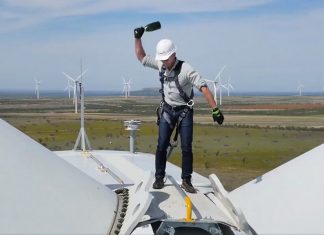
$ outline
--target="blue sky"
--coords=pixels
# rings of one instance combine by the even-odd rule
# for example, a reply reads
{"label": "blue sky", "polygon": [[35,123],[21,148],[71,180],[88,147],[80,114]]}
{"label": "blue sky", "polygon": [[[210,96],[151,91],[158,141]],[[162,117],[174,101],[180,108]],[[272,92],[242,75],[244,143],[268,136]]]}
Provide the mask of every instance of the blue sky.
{"label": "blue sky", "polygon": [[80,72],[80,57],[83,62],[83,68],[88,69],[84,82],[86,90],[109,90],[122,91],[123,77],[131,80],[131,89],[136,90],[147,87],[159,87],[157,72],[144,67],[135,59],[133,29],[159,19],[162,25],[161,30],[144,34],[143,41],[147,54],[154,54],[156,43],[163,38],[170,38],[176,43],[178,58],[188,61],[204,78],[213,80],[223,65],[227,65],[223,75],[224,83],[229,77],[237,92],[254,91],[280,91],[297,92],[298,82],[303,83],[303,91],[324,92],[324,0],[229,0],[149,1],[68,0],[0,0],[0,89],[34,89],[34,77],[41,81],[40,90],[63,90],[67,82],[62,71],[76,78]]}

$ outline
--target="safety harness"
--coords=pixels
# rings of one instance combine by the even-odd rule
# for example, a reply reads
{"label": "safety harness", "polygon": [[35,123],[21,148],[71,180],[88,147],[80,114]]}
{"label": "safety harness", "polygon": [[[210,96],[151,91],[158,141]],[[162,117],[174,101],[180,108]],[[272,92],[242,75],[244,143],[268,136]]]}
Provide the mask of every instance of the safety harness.
{"label": "safety harness", "polygon": [[[194,94],[193,89],[191,91],[190,97],[185,93],[179,82],[178,75],[179,75],[184,61],[179,60],[174,69],[174,73],[175,73],[174,77],[165,77],[165,75],[166,67],[163,65],[159,74],[161,86],[161,89],[158,91],[161,93],[162,99],[159,106],[156,111],[157,117],[157,125],[159,125],[160,119],[162,115],[168,123],[172,129],[173,125],[171,120],[167,112],[164,111],[164,108],[175,110],[177,109],[182,111],[180,115],[176,124],[176,131],[174,135],[173,140],[170,144],[170,149],[167,155],[167,158],[169,158],[173,148],[177,146],[177,140],[179,131],[179,127],[181,122],[186,116],[190,109],[192,109],[194,104],[193,98]],[[187,104],[185,105],[174,108],[165,102],[164,85],[164,81],[167,79],[171,81],[174,81],[178,90],[179,90],[179,94],[185,102]]]}

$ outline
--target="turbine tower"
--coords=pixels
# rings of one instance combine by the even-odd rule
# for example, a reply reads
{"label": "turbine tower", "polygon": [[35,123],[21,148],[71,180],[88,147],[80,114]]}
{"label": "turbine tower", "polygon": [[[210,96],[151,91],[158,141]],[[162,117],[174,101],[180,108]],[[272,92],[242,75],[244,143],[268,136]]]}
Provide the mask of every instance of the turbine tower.
{"label": "turbine tower", "polygon": [[38,100],[40,98],[40,94],[39,89],[41,81],[37,80],[39,79],[34,78],[35,84],[35,95]]}
{"label": "turbine tower", "polygon": [[81,59],[80,65],[81,69],[81,73],[79,78],[80,80],[79,85],[80,91],[81,105],[80,109],[81,109],[80,119],[81,123],[81,127],[75,144],[73,150],[76,150],[79,145],[81,144],[81,149],[84,153],[87,149],[86,149],[88,146],[88,150],[91,150],[91,147],[90,142],[85,131],[84,124],[84,88],[82,82],[82,77],[85,72],[83,72],[82,67],[82,61]]}
{"label": "turbine tower", "polygon": [[131,79],[127,80],[129,81],[127,83],[124,77],[123,78],[123,92],[126,100],[129,96],[130,98],[130,87]]}
{"label": "turbine tower", "polygon": [[[224,65],[221,69],[216,76],[214,80],[207,80],[206,78],[206,82],[208,83],[212,83],[213,84],[214,92],[214,99],[216,103],[217,104],[218,104],[217,99],[217,90],[219,90],[220,84],[220,77],[222,73],[226,67],[226,65]],[[219,102],[221,106],[221,99],[220,97],[220,102]],[[221,90],[219,91],[221,92]],[[221,93],[219,94],[221,95]]]}
{"label": "turbine tower", "polygon": [[217,86],[219,90],[219,102],[220,100],[219,105],[222,105],[222,89],[224,88],[226,89],[225,85],[223,84],[222,83],[221,77],[222,78],[220,75],[218,81]]}
{"label": "turbine tower", "polygon": [[77,108],[78,110],[78,98],[77,93],[79,82],[79,81],[83,75],[88,71],[86,69],[85,71],[81,71],[81,74],[75,79],[73,78],[69,75],[64,72],[62,72],[65,77],[73,82],[74,84],[73,98],[73,102],[75,106],[75,111],[76,115],[78,113]]}
{"label": "turbine tower", "polygon": [[301,82],[300,80],[298,83],[297,89],[299,92],[299,96],[302,96],[302,89],[304,86]]}

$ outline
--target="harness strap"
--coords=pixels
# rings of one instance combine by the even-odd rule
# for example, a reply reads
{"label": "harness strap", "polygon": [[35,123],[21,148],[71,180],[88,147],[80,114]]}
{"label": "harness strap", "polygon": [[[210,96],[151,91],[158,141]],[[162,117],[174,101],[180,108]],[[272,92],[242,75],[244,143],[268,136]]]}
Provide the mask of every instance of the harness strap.
{"label": "harness strap", "polygon": [[183,98],[186,103],[189,103],[190,101],[193,97],[194,96],[193,89],[191,91],[190,97],[185,93],[183,89],[180,85],[179,81],[178,76],[180,73],[182,66],[182,65],[184,61],[179,60],[179,61],[175,67],[174,72],[175,70],[175,80],[174,80],[178,90],[179,90],[180,96]]}
{"label": "harness strap", "polygon": [[177,140],[179,132],[179,127],[181,122],[186,116],[189,110],[189,107],[186,107],[180,115],[176,124],[176,131],[173,138],[173,142],[176,143],[177,143]]}
{"label": "harness strap", "polygon": [[163,103],[165,99],[164,90],[164,74],[166,70],[166,67],[163,65],[160,72],[159,71],[159,75],[161,86],[161,87],[159,90],[159,93],[160,91],[162,98]]}
{"label": "harness strap", "polygon": [[[180,60],[179,60],[174,69],[175,74],[174,77],[174,81],[178,90],[180,95],[186,103],[190,103],[194,95],[193,90],[192,88],[191,92],[190,97],[185,93],[179,82],[178,75],[179,75],[181,71],[182,65],[185,62]],[[158,91],[160,92],[162,96],[162,97],[163,102],[165,98],[164,89],[164,74],[166,70],[166,67],[163,65],[159,74],[161,85],[161,89]]]}
{"label": "harness strap", "polygon": [[[179,127],[183,118],[185,118],[187,114],[192,107],[194,103],[192,99],[194,95],[193,90],[192,88],[191,92],[190,97],[185,93],[179,82],[178,75],[179,75],[181,71],[182,65],[184,61],[179,60],[174,69],[175,74],[174,76],[174,80],[180,96],[187,104],[187,105],[179,116],[178,120],[175,127],[176,128],[175,133],[173,139],[173,141],[170,141],[169,146],[171,147],[168,154],[167,153],[167,158],[169,158],[173,148],[177,146],[177,142],[179,131]],[[169,116],[166,111],[165,113],[163,110],[163,106],[165,102],[164,86],[164,82],[165,78],[164,76],[166,69],[167,68],[163,65],[159,74],[161,86],[161,88],[159,91],[161,94],[162,98],[159,109],[160,108],[162,110],[159,110],[163,117],[169,124],[172,129],[173,127]],[[158,115],[157,123],[160,121],[159,117]]]}
{"label": "harness strap", "polygon": [[180,85],[178,78],[178,76],[177,76],[174,81],[175,81],[175,83],[179,91],[180,95],[187,104],[191,101],[194,95],[193,90],[192,88],[191,93],[191,94],[189,98],[188,96],[184,91]]}

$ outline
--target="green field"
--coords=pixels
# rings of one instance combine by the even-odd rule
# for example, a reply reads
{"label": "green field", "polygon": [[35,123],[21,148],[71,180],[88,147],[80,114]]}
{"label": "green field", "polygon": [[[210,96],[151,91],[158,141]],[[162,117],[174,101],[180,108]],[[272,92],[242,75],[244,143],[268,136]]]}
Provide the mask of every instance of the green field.
{"label": "green field", "polygon": [[[244,110],[238,114],[234,114],[224,108],[225,120],[231,120],[221,127],[211,122],[208,110],[204,111],[206,107],[201,105],[195,122],[193,147],[194,155],[194,170],[206,176],[216,172],[226,189],[231,190],[244,183],[278,166],[324,142],[324,128],[318,126],[319,120],[324,120],[321,114],[322,110],[318,110],[314,116],[309,114],[306,118],[315,126],[306,127],[302,125],[297,126],[294,118],[298,118],[297,114],[291,115],[285,114],[285,119],[294,121],[287,126],[277,125],[281,117],[271,116],[265,128],[259,125],[249,125],[234,120],[244,120],[247,114]],[[141,124],[137,139],[137,151],[154,153],[157,140],[157,127],[154,121],[154,108],[158,100],[145,101],[141,99],[125,101],[118,98],[108,100],[104,99],[90,100],[87,106],[88,113],[86,117],[86,130],[93,149],[129,150],[129,132],[124,129],[123,121],[133,119],[144,120]],[[80,127],[78,115],[72,113],[74,108],[68,103],[63,103],[58,100],[36,101],[7,101],[0,103],[1,118],[6,120],[37,141],[52,150],[64,150],[73,148]],[[172,153],[171,162],[181,165],[180,146]],[[255,113],[247,116],[252,124],[259,118],[264,119]],[[54,101],[59,105],[51,106]],[[22,105],[28,103],[27,107]],[[305,118],[302,114],[300,118]]]}

